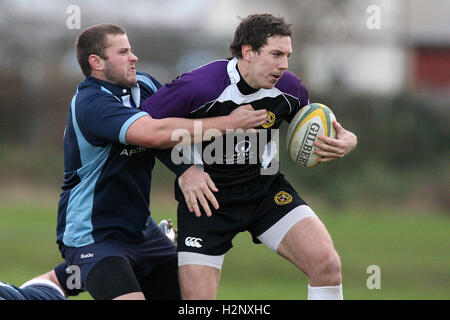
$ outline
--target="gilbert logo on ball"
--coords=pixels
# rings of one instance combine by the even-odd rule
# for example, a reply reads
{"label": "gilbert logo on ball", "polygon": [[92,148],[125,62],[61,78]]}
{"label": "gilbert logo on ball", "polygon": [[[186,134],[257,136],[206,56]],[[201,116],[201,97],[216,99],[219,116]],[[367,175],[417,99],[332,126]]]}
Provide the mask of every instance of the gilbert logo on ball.
{"label": "gilbert logo on ball", "polygon": [[323,135],[334,138],[336,134],[331,122],[337,119],[336,118],[332,111],[325,105],[318,103],[312,103],[302,108],[294,117],[290,123],[287,134],[287,147],[290,158],[295,163],[303,167],[312,167],[318,164],[318,159],[321,157],[314,153],[315,148],[314,143],[316,140],[318,135]]}

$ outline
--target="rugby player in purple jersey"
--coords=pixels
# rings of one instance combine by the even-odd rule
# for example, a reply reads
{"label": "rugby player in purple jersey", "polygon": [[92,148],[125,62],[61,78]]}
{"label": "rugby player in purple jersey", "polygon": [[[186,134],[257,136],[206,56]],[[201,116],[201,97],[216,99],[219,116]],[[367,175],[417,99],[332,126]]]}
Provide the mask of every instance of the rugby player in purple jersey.
{"label": "rugby player in purple jersey", "polygon": [[[210,175],[218,190],[215,194],[221,208],[203,214],[194,208],[196,202],[176,185],[176,198],[179,202],[178,209],[178,258],[180,282],[183,299],[216,299],[224,256],[232,246],[232,240],[238,232],[249,231],[255,243],[262,243],[288,260],[308,276],[308,299],[343,299],[340,258],[323,223],[286,180],[275,165],[276,143],[270,139],[272,130],[280,127],[282,121],[289,122],[300,109],[309,103],[307,88],[296,75],[288,70],[288,60],[292,53],[290,26],[282,19],[269,14],[255,14],[243,19],[237,28],[230,48],[233,58],[215,61],[183,74],[164,86],[144,102],[143,109],[155,118],[186,117],[197,119],[227,115],[241,105],[250,103],[255,110],[267,109],[268,115],[266,121],[259,129],[256,140],[245,134],[230,133],[202,143],[195,158],[203,159],[197,165]],[[315,144],[320,150],[315,151],[324,162],[343,157],[356,147],[358,138],[335,121],[336,139],[320,136]],[[270,132],[265,135],[268,141],[261,141],[264,128]],[[232,141],[232,148],[226,148],[228,141]]]}

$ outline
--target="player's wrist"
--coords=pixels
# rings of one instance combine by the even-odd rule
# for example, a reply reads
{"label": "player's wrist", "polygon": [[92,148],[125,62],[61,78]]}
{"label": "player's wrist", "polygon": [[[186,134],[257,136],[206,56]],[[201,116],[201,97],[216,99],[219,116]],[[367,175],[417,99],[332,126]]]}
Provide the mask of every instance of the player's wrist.
{"label": "player's wrist", "polygon": [[229,129],[236,129],[238,124],[236,123],[238,122],[231,114],[229,115],[217,117],[217,124],[216,128],[219,129],[222,133],[226,133],[226,130]]}

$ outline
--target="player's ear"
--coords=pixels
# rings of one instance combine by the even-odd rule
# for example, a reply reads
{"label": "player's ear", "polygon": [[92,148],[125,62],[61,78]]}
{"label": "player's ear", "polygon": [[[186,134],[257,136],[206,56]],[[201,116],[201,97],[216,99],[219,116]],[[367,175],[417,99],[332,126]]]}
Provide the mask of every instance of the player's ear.
{"label": "player's ear", "polygon": [[252,46],[247,44],[243,44],[241,48],[241,52],[243,59],[247,61],[248,62],[250,62],[253,56],[254,52]]}
{"label": "player's ear", "polygon": [[104,68],[105,61],[99,56],[94,54],[91,54],[88,59],[89,62],[91,66],[92,70],[102,71]]}

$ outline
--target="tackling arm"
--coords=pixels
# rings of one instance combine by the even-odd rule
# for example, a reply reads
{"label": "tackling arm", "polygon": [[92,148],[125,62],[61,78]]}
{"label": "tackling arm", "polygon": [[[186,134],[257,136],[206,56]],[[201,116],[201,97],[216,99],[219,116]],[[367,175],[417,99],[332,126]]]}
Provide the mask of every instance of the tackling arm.
{"label": "tackling arm", "polygon": [[[210,129],[217,129],[224,133],[229,129],[241,129],[246,130],[261,126],[265,120],[267,115],[267,110],[258,110],[254,111],[250,105],[244,105],[234,110],[230,115],[218,117],[196,120],[181,118],[173,118],[155,119],[149,116],[144,116],[136,120],[128,129],[126,135],[126,141],[128,144],[139,145],[150,148],[163,149],[171,148],[180,142],[179,140],[173,140],[172,135],[176,129],[183,129],[196,141],[200,141],[205,140],[203,133]],[[196,127],[195,123],[201,123],[201,126]]]}

